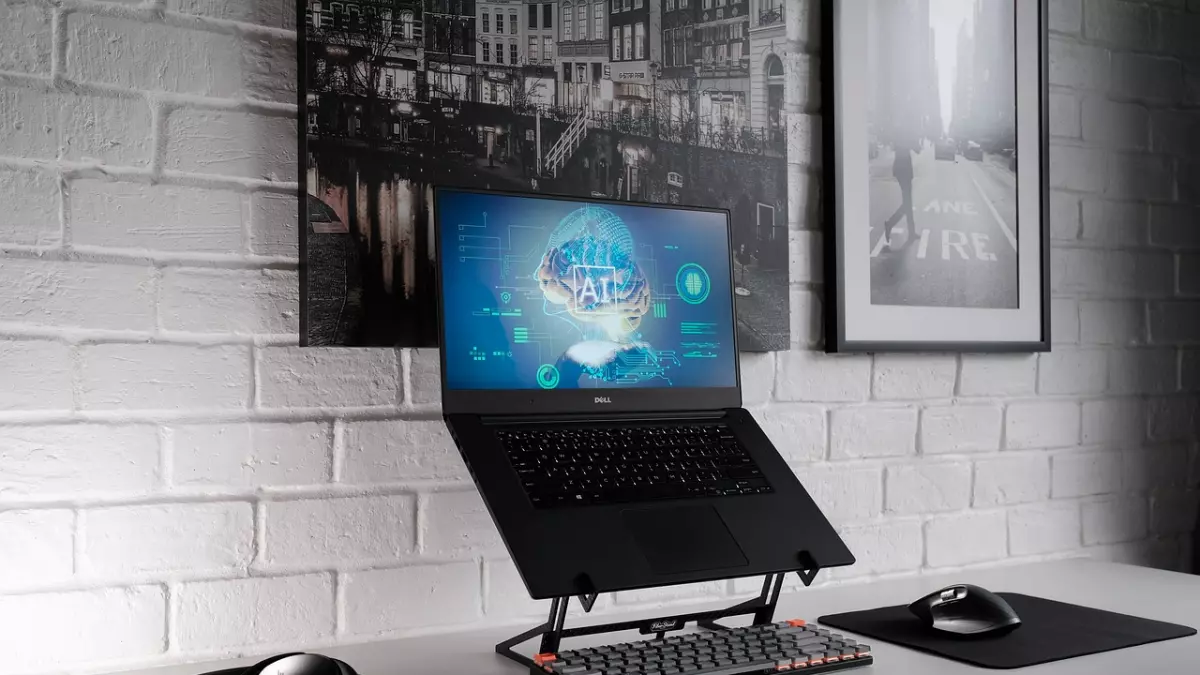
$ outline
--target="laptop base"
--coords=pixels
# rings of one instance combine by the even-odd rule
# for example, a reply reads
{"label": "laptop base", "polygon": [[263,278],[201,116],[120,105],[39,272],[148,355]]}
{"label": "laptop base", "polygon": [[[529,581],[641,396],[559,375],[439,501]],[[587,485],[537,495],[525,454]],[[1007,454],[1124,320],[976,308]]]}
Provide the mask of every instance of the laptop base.
{"label": "laptop base", "polygon": [[[727,630],[718,621],[729,617],[752,615],[751,625],[764,625],[772,622],[786,572],[767,574],[758,597],[720,610],[714,610],[647,619],[633,620],[568,628],[564,626],[570,596],[552,598],[547,622],[495,645],[496,653],[529,668],[531,674],[544,673],[542,666],[533,659],[515,651],[514,647],[537,637],[541,638],[538,654],[558,653],[563,638],[567,638],[632,630],[636,629],[643,635],[655,635],[661,640],[669,632],[680,630],[690,622],[695,622],[698,627],[713,631]],[[810,586],[820,569],[815,564],[797,572],[805,586]],[[598,593],[577,596],[585,612],[591,612]],[[811,557],[802,552],[801,559],[811,562]]]}

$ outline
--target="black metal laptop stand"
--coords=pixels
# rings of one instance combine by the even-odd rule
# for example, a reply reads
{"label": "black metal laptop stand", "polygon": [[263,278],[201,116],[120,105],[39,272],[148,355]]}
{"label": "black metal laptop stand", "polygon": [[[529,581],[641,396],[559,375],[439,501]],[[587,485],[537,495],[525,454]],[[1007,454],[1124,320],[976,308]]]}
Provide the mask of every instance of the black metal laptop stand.
{"label": "black metal laptop stand", "polygon": [[[496,653],[530,668],[530,673],[543,673],[540,667],[533,659],[515,651],[513,647],[540,636],[541,640],[538,654],[558,653],[562,638],[567,638],[638,629],[642,635],[654,634],[661,640],[667,632],[683,629],[688,622],[695,622],[699,627],[711,630],[726,630],[717,621],[728,617],[752,615],[751,626],[773,623],[775,610],[786,573],[774,573],[766,576],[760,593],[757,597],[725,609],[681,614],[657,618],[634,620],[568,628],[564,626],[570,596],[552,598],[548,621],[496,645]],[[796,572],[806,587],[812,584],[819,568],[814,564]],[[586,612],[590,612],[599,593],[576,596]],[[811,562],[811,558],[804,553],[800,557]]]}

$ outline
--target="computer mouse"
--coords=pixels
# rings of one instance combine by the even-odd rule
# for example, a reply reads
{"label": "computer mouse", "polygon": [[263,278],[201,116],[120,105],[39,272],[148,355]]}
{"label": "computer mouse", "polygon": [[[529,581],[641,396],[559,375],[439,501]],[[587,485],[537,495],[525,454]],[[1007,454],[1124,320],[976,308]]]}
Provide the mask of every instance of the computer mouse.
{"label": "computer mouse", "polygon": [[977,586],[965,584],[951,586],[925,596],[909,605],[909,611],[936,630],[955,635],[968,636],[999,635],[1012,631],[1021,625],[1021,620],[1008,603],[996,594]]}
{"label": "computer mouse", "polygon": [[204,675],[357,675],[356,671],[343,661],[320,655],[297,653],[288,653],[269,657],[248,668],[237,668],[211,672]]}

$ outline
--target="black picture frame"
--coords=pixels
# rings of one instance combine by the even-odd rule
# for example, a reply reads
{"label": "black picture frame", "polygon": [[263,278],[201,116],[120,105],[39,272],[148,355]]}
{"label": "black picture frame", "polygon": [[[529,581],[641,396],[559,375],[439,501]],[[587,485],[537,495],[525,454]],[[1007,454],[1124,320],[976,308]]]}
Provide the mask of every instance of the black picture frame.
{"label": "black picture frame", "polygon": [[[1019,64],[1014,66],[1014,91],[1024,77],[1036,77],[1038,127],[1036,137],[1038,231],[1035,238],[1039,243],[1036,259],[1037,293],[1040,307],[1036,314],[1036,335],[1018,339],[891,339],[884,335],[874,339],[858,338],[847,333],[847,313],[856,309],[848,306],[845,262],[848,249],[844,216],[839,193],[845,163],[840,151],[839,132],[844,120],[839,113],[839,77],[843,77],[836,55],[842,31],[853,29],[838,25],[838,6],[845,2],[866,4],[861,0],[821,0],[821,33],[822,43],[821,88],[824,110],[822,126],[823,196],[825,284],[827,296],[825,304],[825,351],[830,353],[913,352],[948,352],[1013,353],[1051,351],[1050,231],[1048,66],[1049,60],[1048,19],[1048,0],[1013,0],[1014,15],[1021,3],[1036,4],[1037,34],[1036,72],[1021,72]],[[1027,232],[1028,226],[1021,222],[1021,233]],[[1019,128],[1017,135],[1028,133]]]}

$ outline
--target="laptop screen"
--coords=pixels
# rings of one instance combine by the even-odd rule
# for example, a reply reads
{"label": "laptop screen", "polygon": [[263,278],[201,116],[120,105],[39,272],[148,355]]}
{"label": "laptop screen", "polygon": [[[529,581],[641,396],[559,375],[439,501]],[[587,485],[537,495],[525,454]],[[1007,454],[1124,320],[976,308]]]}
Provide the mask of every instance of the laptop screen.
{"label": "laptop screen", "polygon": [[446,387],[451,390],[513,390],[736,387],[737,379],[727,212],[441,189],[436,193],[441,253],[443,340]]}

